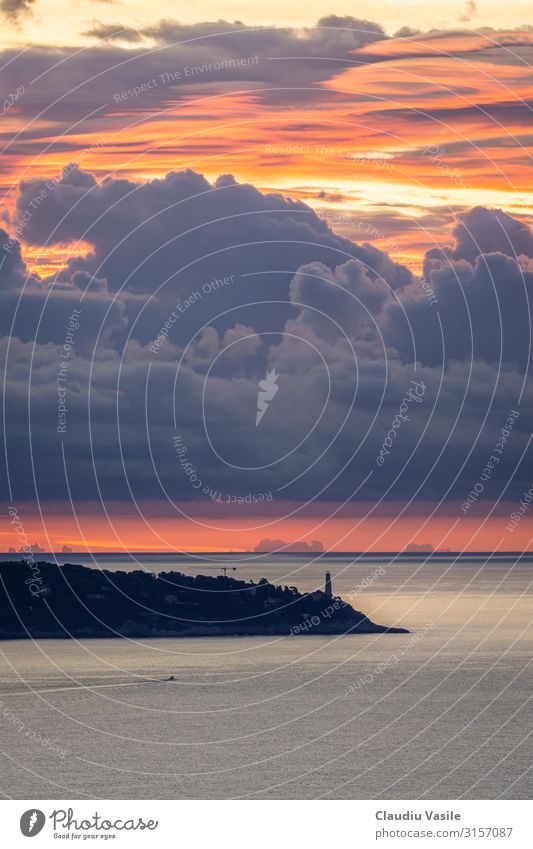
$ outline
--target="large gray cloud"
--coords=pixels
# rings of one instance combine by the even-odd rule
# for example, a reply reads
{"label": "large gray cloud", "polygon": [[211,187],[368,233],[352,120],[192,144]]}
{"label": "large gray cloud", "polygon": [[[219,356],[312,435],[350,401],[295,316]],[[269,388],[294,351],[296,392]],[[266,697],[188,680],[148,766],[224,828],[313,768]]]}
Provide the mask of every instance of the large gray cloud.
{"label": "large gray cloud", "polygon": [[[126,303],[134,337],[145,343],[154,337],[178,299],[186,300],[206,284],[232,276],[232,284],[212,292],[210,299],[200,298],[189,317],[194,328],[218,313],[235,310],[218,319],[224,329],[239,321],[247,326],[253,314],[256,329],[281,329],[286,318],[294,314],[288,295],[289,278],[306,262],[317,261],[332,269],[352,257],[362,262],[371,281],[382,277],[393,290],[407,286],[413,278],[409,270],[369,244],[359,245],[334,233],[306,204],[275,194],[262,193],[249,184],[240,184],[231,176],[222,176],[213,185],[195,171],[171,172],[163,179],[141,182],[109,178],[98,184],[92,176],[73,167],[47,192],[46,203],[34,211],[24,230],[24,239],[31,244],[58,244],[80,240],[92,244],[93,250],[85,256],[72,259],[57,279],[68,283],[76,271],[106,279],[110,291],[119,292]],[[17,216],[22,219],[32,200],[46,189],[47,180],[22,181],[17,202]],[[182,323],[176,323],[174,333],[179,339]]]}
{"label": "large gray cloud", "polygon": [[428,309],[428,299],[419,295],[425,291],[413,292],[399,304],[391,305],[387,315],[384,330],[387,340],[407,357],[413,354],[413,336],[416,342],[416,356],[422,363],[433,366],[453,360],[479,360],[516,369],[522,374],[531,367],[531,315],[533,292],[533,273],[522,268],[514,259],[497,252],[479,255],[473,264],[465,260],[443,259],[437,263],[433,257],[426,284],[436,300],[434,310]]}
{"label": "large gray cloud", "polygon": [[101,332],[103,343],[107,343],[112,332],[118,328],[124,328],[127,324],[124,300],[110,296],[106,280],[83,271],[75,271],[68,278],[44,281],[34,274],[28,272],[22,258],[19,242],[9,238],[7,233],[0,227],[0,334],[4,336],[11,335],[22,341],[43,344],[50,342],[59,345],[64,342],[67,322],[73,310],[79,310],[81,316],[76,333],[76,346],[79,352],[86,355],[94,349],[97,333]]}
{"label": "large gray cloud", "polygon": [[458,223],[453,231],[456,241],[454,257],[458,259],[466,259],[473,263],[480,254],[487,253],[499,252],[511,257],[527,256],[533,259],[533,235],[529,226],[524,222],[516,219],[499,209],[488,209],[478,206],[462,214]]}
{"label": "large gray cloud", "polygon": [[[60,445],[64,443],[71,495],[79,501],[94,499],[156,501],[167,495],[175,504],[193,500],[212,506],[202,487],[239,497],[269,491],[277,500],[331,500],[356,499],[462,497],[485,463],[512,408],[531,402],[528,383],[521,401],[530,335],[527,314],[532,275],[501,252],[484,253],[474,261],[456,256],[462,245],[461,233],[455,249],[429,252],[425,270],[437,300],[430,303],[422,283],[380,251],[338,236],[308,206],[223,178],[213,185],[200,175],[189,171],[142,183],[111,179],[98,184],[90,175],[73,168],[53,188],[44,215],[32,215],[23,236],[35,244],[81,240],[93,248],[50,281],[28,274],[16,242],[6,254],[0,275],[6,317],[16,302],[21,318],[11,339],[0,340],[7,359],[7,437],[10,479],[19,499],[35,497],[34,476],[39,497],[54,501],[68,496]],[[57,376],[59,348],[69,308],[88,289],[68,371],[67,432],[57,433]],[[495,469],[487,492],[506,484],[530,434],[523,416],[516,423],[503,463]],[[385,465],[375,463],[413,381],[424,385],[423,401],[412,401]],[[278,391],[260,425],[255,425],[259,383],[268,371],[277,373]],[[171,310],[191,293],[197,292],[154,351],[153,339]],[[179,460],[173,440],[177,431],[202,489],[197,490]],[[19,187],[18,214],[42,184],[34,180]],[[507,495],[518,492],[528,478],[523,464],[518,467]],[[215,279],[227,281],[219,288],[202,290]]]}

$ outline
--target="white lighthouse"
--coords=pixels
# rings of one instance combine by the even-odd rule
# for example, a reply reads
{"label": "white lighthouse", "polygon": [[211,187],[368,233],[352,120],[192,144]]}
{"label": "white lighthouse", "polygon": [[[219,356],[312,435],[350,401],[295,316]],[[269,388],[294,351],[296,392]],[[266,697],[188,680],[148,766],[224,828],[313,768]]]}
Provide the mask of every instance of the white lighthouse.
{"label": "white lighthouse", "polygon": [[326,597],[331,599],[333,597],[332,588],[331,574],[328,570],[325,574],[325,588],[324,592]]}

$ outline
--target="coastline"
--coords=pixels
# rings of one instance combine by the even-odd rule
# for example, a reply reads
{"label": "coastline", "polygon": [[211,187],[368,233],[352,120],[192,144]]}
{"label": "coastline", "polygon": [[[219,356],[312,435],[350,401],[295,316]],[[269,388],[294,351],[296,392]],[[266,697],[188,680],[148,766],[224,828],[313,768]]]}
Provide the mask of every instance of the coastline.
{"label": "coastline", "polygon": [[406,629],[375,623],[340,597],[333,595],[330,572],[326,573],[325,589],[303,593],[293,586],[276,586],[263,577],[258,582],[235,579],[226,575],[186,575],[180,572],[116,572],[67,563],[62,565],[47,562],[20,560],[0,564],[0,640],[36,639],[183,638],[208,637],[293,636],[409,633]]}

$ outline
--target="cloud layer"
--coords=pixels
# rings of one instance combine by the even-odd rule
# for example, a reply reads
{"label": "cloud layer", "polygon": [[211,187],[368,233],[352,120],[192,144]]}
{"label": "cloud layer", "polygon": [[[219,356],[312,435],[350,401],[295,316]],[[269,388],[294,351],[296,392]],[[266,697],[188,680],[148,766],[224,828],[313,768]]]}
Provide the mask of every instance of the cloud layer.
{"label": "cloud layer", "polygon": [[[430,251],[422,279],[375,248],[337,236],[309,207],[224,176],[213,184],[195,172],[169,173],[164,179],[144,182],[110,179],[98,184],[90,174],[74,168],[52,185],[46,205],[34,211],[23,233],[26,242],[35,245],[81,241],[87,247],[50,280],[28,274],[17,244],[2,233],[3,263],[0,268],[3,346],[7,362],[7,436],[10,483],[19,498],[158,501],[211,503],[218,492],[259,506],[276,499],[292,502],[462,498],[489,456],[510,411],[524,408],[529,398],[530,300],[533,276],[526,268],[531,232],[498,210],[474,209],[457,223],[455,248]],[[517,419],[502,462],[495,466],[488,489],[511,481],[506,494],[518,493],[528,480],[520,459],[529,437],[525,416]],[[259,425],[255,425],[259,382],[274,368],[279,387]],[[22,182],[16,203],[19,217],[45,183],[37,180]],[[388,446],[385,463],[375,462],[383,446]],[[495,250],[486,252],[490,232],[495,234]]]}

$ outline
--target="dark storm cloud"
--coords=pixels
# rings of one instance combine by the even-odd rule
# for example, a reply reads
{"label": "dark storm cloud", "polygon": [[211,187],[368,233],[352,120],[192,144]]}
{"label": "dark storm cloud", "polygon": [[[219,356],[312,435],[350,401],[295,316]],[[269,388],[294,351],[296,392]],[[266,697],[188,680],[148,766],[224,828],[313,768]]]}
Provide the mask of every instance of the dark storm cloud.
{"label": "dark storm cloud", "polygon": [[[476,208],[460,222],[475,234],[491,215],[495,239],[503,226],[509,255],[485,250],[473,261],[465,232],[458,228],[456,247],[428,253],[425,274],[437,303],[429,302],[424,284],[382,252],[338,236],[304,204],[263,192],[223,176],[214,186],[195,172],[170,173],[166,178],[142,183],[111,179],[98,184],[91,175],[73,168],[54,186],[44,215],[32,214],[23,235],[34,244],[82,239],[94,248],[49,281],[28,274],[16,242],[4,254],[0,283],[6,317],[20,311],[12,338],[0,340],[7,357],[6,424],[10,478],[19,499],[34,497],[34,471],[39,497],[55,501],[68,495],[60,447],[66,446],[68,484],[74,500],[160,500],[212,505],[203,488],[237,496],[266,491],[281,501],[313,498],[335,502],[345,499],[464,498],[465,488],[480,472],[511,409],[530,402],[530,387],[520,403],[528,361],[531,273],[522,271],[512,254],[529,250],[523,224]],[[67,380],[68,408],[66,433],[57,433],[57,376],[59,352],[70,307],[86,290]],[[494,470],[492,486],[507,480],[530,434],[525,417],[518,420],[503,463]],[[404,399],[414,385],[423,386],[423,400],[413,402],[384,467],[375,465]],[[273,369],[279,389],[260,425],[256,425],[258,383]],[[183,469],[172,440],[178,431],[200,492]],[[40,188],[40,180],[21,183],[17,215]],[[528,470],[520,466],[507,493],[509,497],[525,484]]]}
{"label": "dark storm cloud", "polygon": [[[263,194],[251,185],[238,183],[230,176],[222,176],[213,185],[194,171],[171,172],[164,178],[143,183],[109,178],[97,184],[92,176],[75,168],[69,170],[47,195],[46,204],[34,211],[24,230],[24,238],[29,244],[45,245],[81,240],[94,246],[89,255],[72,259],[58,279],[69,282],[72,273],[79,270],[106,279],[111,292],[121,291],[131,320],[143,310],[131,333],[145,343],[154,337],[178,298],[184,299],[208,281],[234,276],[233,284],[215,292],[206,309],[205,302],[199,303],[192,319],[199,327],[218,303],[220,312],[240,308],[220,320],[222,330],[239,320],[247,326],[251,314],[258,329],[281,329],[286,318],[294,313],[287,296],[290,277],[306,262],[319,261],[331,269],[353,257],[364,263],[371,278],[384,278],[393,290],[408,285],[413,277],[408,270],[371,245],[359,245],[337,234],[304,203],[273,194]],[[46,186],[47,180],[22,181],[16,204],[19,218]],[[263,302],[277,300],[282,303],[269,305]],[[241,308],[246,299],[253,305]]]}
{"label": "dark storm cloud", "polygon": [[533,258],[533,235],[528,225],[516,219],[499,209],[488,209],[481,207],[476,207],[462,214],[453,232],[456,242],[454,257],[458,259],[466,259],[473,263],[481,253],[500,252],[508,256],[517,258],[522,256]]}
{"label": "dark storm cloud", "polygon": [[[131,492],[138,501],[158,500],[167,494],[174,502],[197,501],[199,508],[211,499],[195,490],[180,467],[172,441],[176,429],[173,418],[175,408],[178,429],[196,477],[215,492],[243,496],[250,492],[269,491],[276,499],[301,500],[322,492],[321,500],[347,500],[373,469],[373,474],[357,498],[381,498],[400,472],[400,478],[388,496],[397,500],[413,496],[421,485],[420,498],[442,498],[456,475],[460,478],[451,493],[460,493],[492,448],[520,391],[520,375],[511,371],[498,381],[498,371],[484,364],[451,363],[441,388],[439,370],[402,364],[391,356],[386,368],[373,351],[358,348],[358,378],[356,404],[343,426],[355,387],[355,372],[347,347],[330,345],[310,329],[307,337],[326,357],[333,387],[324,418],[301,450],[292,451],[317,419],[327,397],[327,380],[318,358],[306,360],[299,346],[290,347],[291,337],[271,353],[271,364],[282,366],[278,403],[269,410],[261,430],[254,426],[259,368],[253,376],[211,378],[205,388],[203,375],[189,366],[181,371],[175,394],[176,362],[153,362],[149,377],[148,362],[126,357],[122,364],[112,350],[96,360],[89,383],[89,361],[78,356],[69,373],[67,434],[54,433],[57,415],[54,387],[58,353],[53,345],[33,347],[13,340],[7,386],[8,416],[7,435],[11,476],[19,498],[32,498],[33,490],[28,433],[19,423],[30,421],[38,495],[46,500],[67,497],[60,441],[65,445],[69,486],[75,501],[98,500],[98,487],[105,501],[127,500]],[[414,379],[425,386],[424,402],[411,412],[385,466],[376,473],[375,458]],[[494,480],[503,480],[518,459],[529,432],[519,421],[507,453],[505,467],[494,474]],[[486,414],[490,417],[465,471],[461,472]],[[510,493],[524,484],[528,470],[520,470]],[[202,393],[206,389],[204,412],[212,448],[202,426]],[[234,465],[251,466],[275,464],[260,471],[235,469]],[[434,463],[439,463],[440,472],[423,481]],[[378,406],[387,371],[388,385],[382,406]],[[31,412],[28,408],[29,362],[31,366]],[[87,411],[90,403],[92,429],[89,433]],[[283,463],[276,462],[281,453],[289,454]],[[338,430],[340,435],[323,454]],[[306,337],[301,325],[297,335]]]}
{"label": "dark storm cloud", "polygon": [[372,332],[372,318],[381,311],[390,296],[390,287],[380,278],[371,277],[366,266],[358,260],[351,260],[340,265],[333,271],[320,263],[311,263],[301,267],[291,282],[289,292],[292,301],[297,304],[304,304],[299,319],[317,330],[319,336],[324,339],[337,339],[344,333],[351,339],[364,339],[367,331]]}
{"label": "dark storm cloud", "polygon": [[[413,335],[416,342],[416,356],[420,362],[430,366],[444,365],[451,360],[481,360],[498,367],[500,363],[506,368],[518,368],[520,374],[530,370],[531,324],[531,306],[533,295],[533,274],[522,269],[515,260],[501,253],[482,253],[472,264],[466,260],[456,260],[451,257],[452,252],[442,252],[440,259],[436,257],[438,251],[431,251],[433,259],[428,259],[426,267],[430,269],[425,284],[435,298],[438,309],[427,310],[427,300],[414,296],[403,300],[401,307],[397,304],[390,307],[385,333],[388,341],[406,356],[410,356]],[[437,341],[442,335],[442,351]],[[420,284],[420,293],[425,292]]]}

